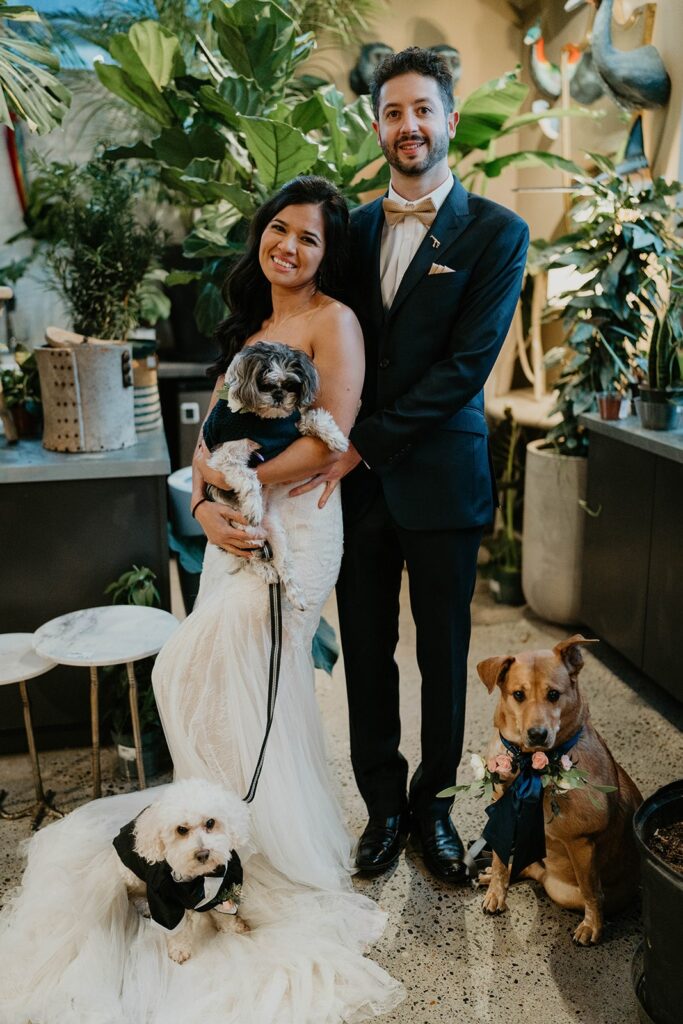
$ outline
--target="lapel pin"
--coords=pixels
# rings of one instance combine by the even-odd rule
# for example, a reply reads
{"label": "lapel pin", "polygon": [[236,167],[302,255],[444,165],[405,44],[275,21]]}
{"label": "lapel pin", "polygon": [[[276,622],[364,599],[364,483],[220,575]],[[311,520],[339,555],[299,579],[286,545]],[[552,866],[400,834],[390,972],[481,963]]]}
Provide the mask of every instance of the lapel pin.
{"label": "lapel pin", "polygon": [[440,246],[440,242],[433,234],[429,236],[432,242],[432,244],[433,248],[438,249]]}

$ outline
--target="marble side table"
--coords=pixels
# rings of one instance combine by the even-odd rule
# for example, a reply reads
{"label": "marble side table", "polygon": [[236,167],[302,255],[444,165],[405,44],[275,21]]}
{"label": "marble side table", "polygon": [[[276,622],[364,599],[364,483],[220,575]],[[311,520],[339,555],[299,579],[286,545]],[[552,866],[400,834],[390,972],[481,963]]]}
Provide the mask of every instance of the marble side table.
{"label": "marble side table", "polygon": [[60,818],[64,814],[51,803],[55,794],[51,791],[44,792],[33,729],[30,705],[26,681],[47,672],[54,667],[56,661],[35,652],[33,643],[34,637],[32,633],[9,633],[0,635],[0,686],[18,683],[23,707],[23,715],[32,769],[36,800],[32,806],[21,811],[11,813],[4,810],[2,804],[7,794],[5,790],[0,790],[0,818],[12,820],[32,815],[32,829],[37,829],[46,813]]}
{"label": "marble side table", "polygon": [[125,664],[128,673],[130,703],[139,787],[143,789],[146,785],[142,756],[142,745],[138,706],[137,685],[133,662],[156,655],[178,626],[178,620],[171,614],[160,609],[130,605],[97,607],[69,613],[52,620],[40,627],[34,635],[34,648],[39,654],[60,664],[90,668],[90,680],[92,747],[93,795],[97,799],[101,794],[98,667]]}

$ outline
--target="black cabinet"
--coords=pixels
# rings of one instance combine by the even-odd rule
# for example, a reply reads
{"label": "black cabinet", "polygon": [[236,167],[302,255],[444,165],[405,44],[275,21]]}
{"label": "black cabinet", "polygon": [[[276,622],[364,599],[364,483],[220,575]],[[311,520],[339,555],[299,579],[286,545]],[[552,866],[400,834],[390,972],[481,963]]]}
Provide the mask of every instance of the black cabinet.
{"label": "black cabinet", "polygon": [[587,516],[584,540],[584,565],[582,591],[582,619],[597,634],[673,695],[683,702],[683,670],[681,666],[680,647],[683,631],[683,439],[679,433],[652,439],[652,431],[643,431],[634,423],[604,423],[589,415],[583,419],[590,430],[587,490]]}

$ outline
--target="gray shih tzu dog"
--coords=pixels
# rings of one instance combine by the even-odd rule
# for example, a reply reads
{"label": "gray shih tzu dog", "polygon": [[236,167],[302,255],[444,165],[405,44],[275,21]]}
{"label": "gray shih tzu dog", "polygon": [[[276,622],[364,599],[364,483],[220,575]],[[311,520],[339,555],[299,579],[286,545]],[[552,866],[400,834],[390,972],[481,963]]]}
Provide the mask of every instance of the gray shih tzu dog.
{"label": "gray shih tzu dog", "polygon": [[242,562],[270,584],[280,580],[291,603],[302,611],[305,606],[301,592],[292,574],[288,556],[286,534],[275,506],[269,505],[267,488],[265,494],[255,471],[258,464],[276,456],[302,435],[317,437],[332,451],[345,452],[349,442],[328,411],[312,407],[319,391],[319,376],[311,359],[303,352],[281,343],[258,342],[242,349],[233,359],[226,372],[225,385],[203,428],[204,443],[211,453],[207,465],[223,474],[226,481],[225,490],[209,485],[206,490],[209,497],[239,511],[253,527],[264,527],[272,550],[272,562],[254,558]]}

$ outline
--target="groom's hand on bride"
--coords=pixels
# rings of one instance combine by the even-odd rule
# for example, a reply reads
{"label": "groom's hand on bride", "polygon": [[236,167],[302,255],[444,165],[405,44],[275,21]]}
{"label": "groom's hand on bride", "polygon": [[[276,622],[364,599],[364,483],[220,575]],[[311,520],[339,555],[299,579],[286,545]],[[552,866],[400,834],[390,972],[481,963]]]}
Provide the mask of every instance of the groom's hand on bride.
{"label": "groom's hand on bride", "polygon": [[295,497],[317,488],[324,484],[324,490],[318,502],[318,508],[323,509],[342,478],[352,470],[362,461],[359,453],[350,442],[347,451],[339,455],[329,468],[318,473],[307,482],[292,489],[289,493],[289,497]]}
{"label": "groom's hand on bride", "polygon": [[252,552],[261,548],[266,534],[254,527],[250,527],[248,532],[232,524],[238,523],[248,527],[248,520],[232,509],[209,500],[201,502],[196,510],[195,517],[200,524],[209,542],[234,555],[247,559],[252,557]]}

